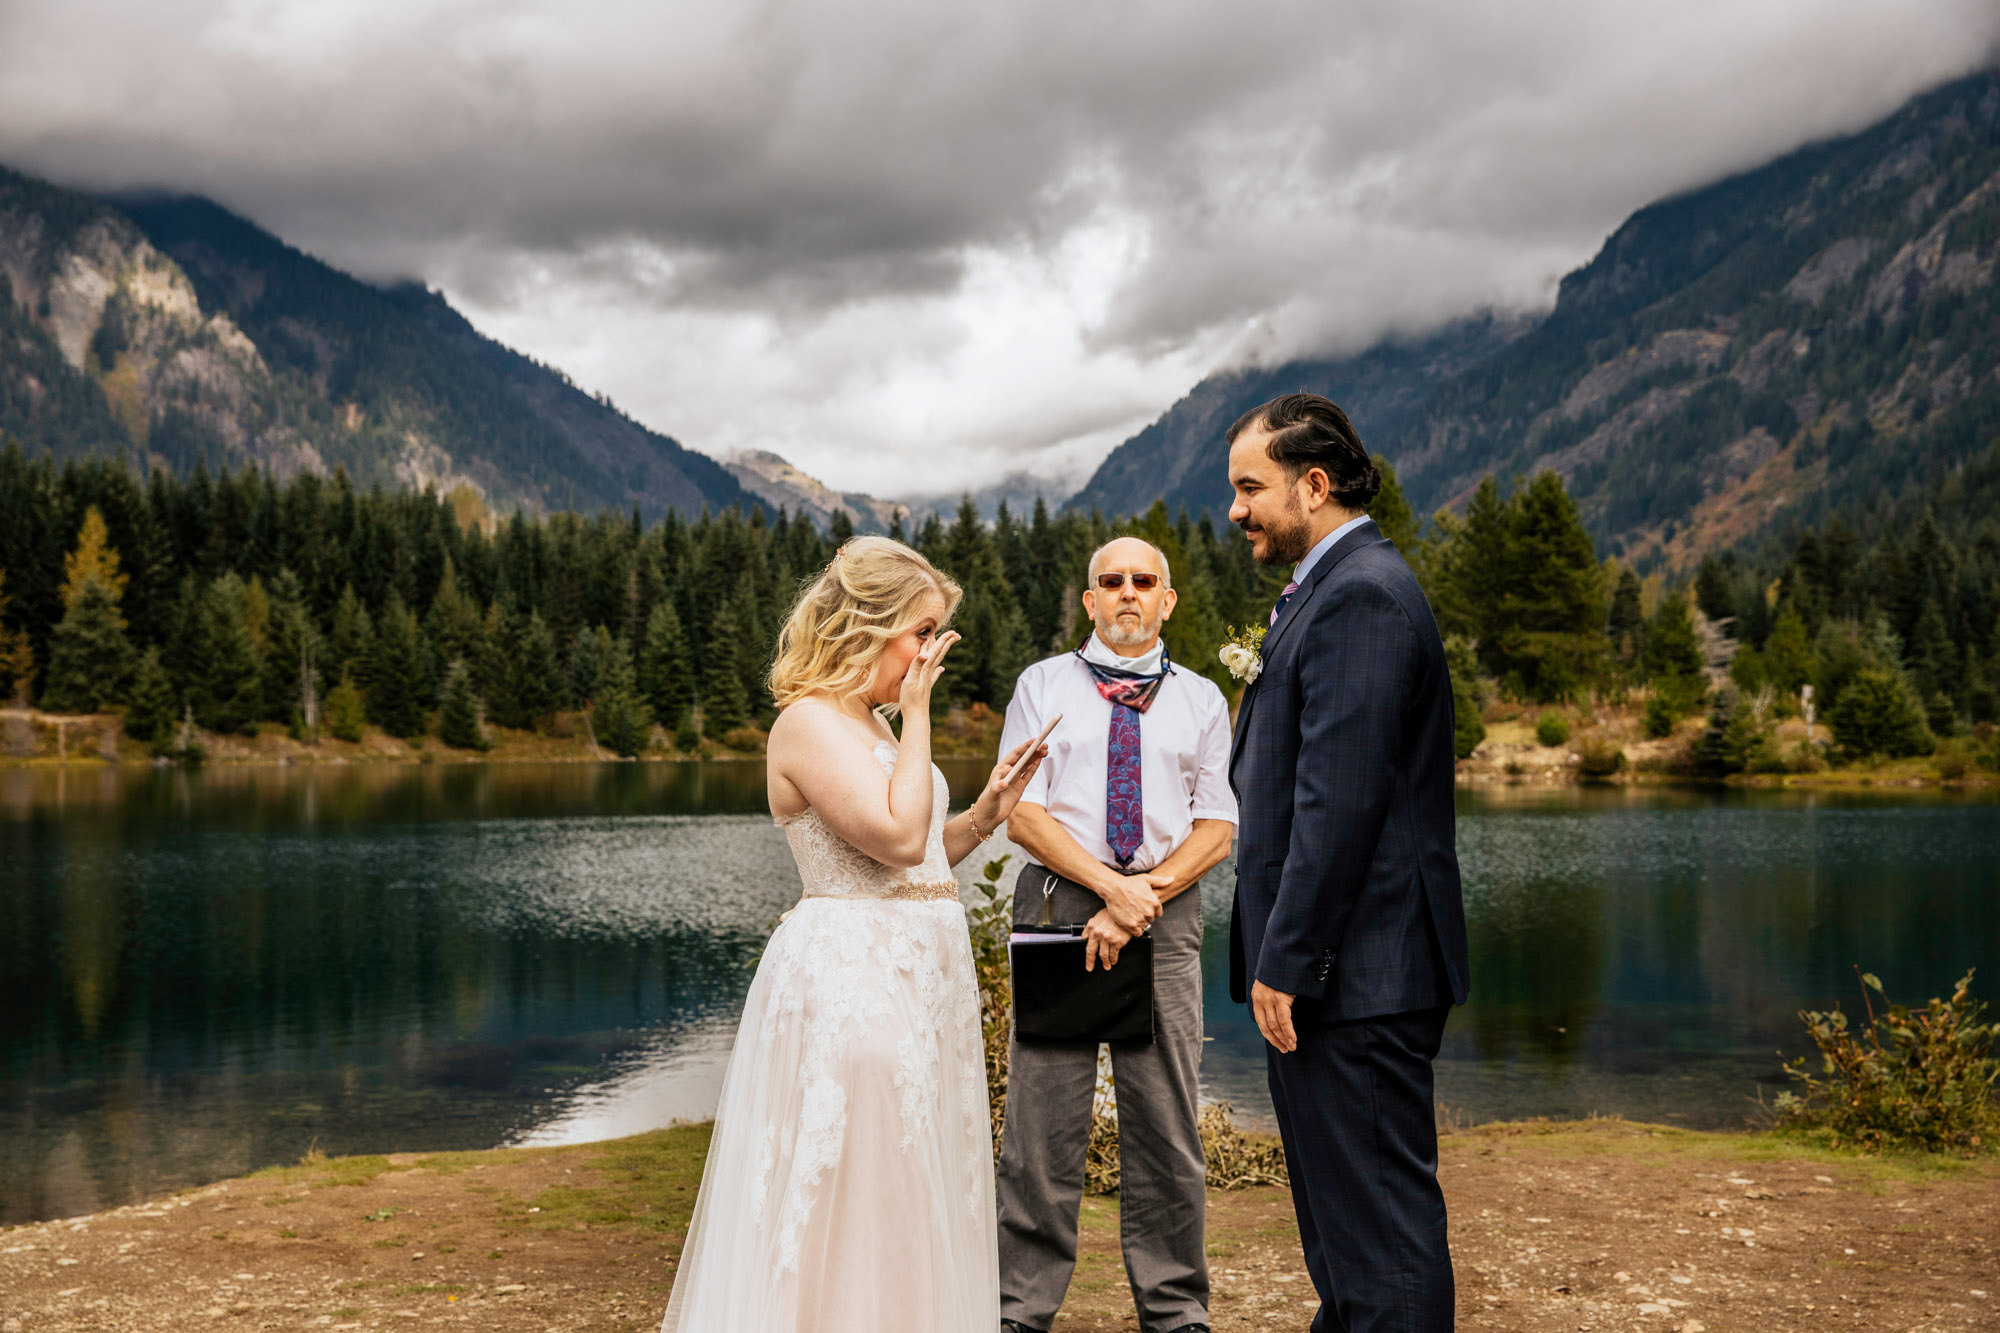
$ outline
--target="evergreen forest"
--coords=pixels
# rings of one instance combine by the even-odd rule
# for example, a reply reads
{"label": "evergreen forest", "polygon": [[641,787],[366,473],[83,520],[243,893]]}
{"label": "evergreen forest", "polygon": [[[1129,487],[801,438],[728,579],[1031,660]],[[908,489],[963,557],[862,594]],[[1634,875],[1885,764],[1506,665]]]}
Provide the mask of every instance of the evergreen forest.
{"label": "evergreen forest", "polygon": [[[186,751],[196,733],[285,728],[302,740],[362,738],[365,728],[472,749],[489,744],[493,727],[536,729],[562,713],[585,718],[598,745],[628,755],[715,743],[754,750],[773,714],[764,679],[778,626],[800,583],[817,572],[852,531],[758,508],[644,522],[637,513],[491,517],[430,491],[359,490],[340,472],[277,481],[259,470],[138,475],[118,461],[31,459],[14,445],[0,452],[0,696],[62,714],[122,711],[126,732],[163,754]],[[1679,584],[1598,559],[1578,507],[1556,473],[1481,486],[1462,510],[1417,523],[1389,467],[1372,513],[1418,570],[1448,640],[1462,756],[1479,744],[1489,703],[1633,705],[1656,736],[1701,713],[1710,723],[1693,762],[1713,773],[1799,765],[1773,746],[1774,724],[1810,704],[1832,729],[1836,759],[1920,754],[1996,720],[2000,697],[2000,444],[1930,488],[1710,558]],[[1002,710],[1024,665],[1080,643],[1088,628],[1077,605],[1089,552],[1115,534],[1141,534],[1167,552],[1180,602],[1165,634],[1174,660],[1234,689],[1215,651],[1235,627],[1261,625],[1284,577],[1255,565],[1237,532],[1157,505],[1137,518],[1036,511],[983,522],[970,503],[902,534],[966,588],[939,709]]]}

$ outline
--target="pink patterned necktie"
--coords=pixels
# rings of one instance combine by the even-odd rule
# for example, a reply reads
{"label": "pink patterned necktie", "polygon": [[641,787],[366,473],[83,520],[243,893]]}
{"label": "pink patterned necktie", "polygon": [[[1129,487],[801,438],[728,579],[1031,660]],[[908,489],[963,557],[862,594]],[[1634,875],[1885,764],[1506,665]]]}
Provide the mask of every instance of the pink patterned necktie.
{"label": "pink patterned necktie", "polygon": [[1162,671],[1152,676],[1106,669],[1084,657],[1080,650],[1076,655],[1090,673],[1101,696],[1112,705],[1107,740],[1106,840],[1120,868],[1129,866],[1144,838],[1142,772],[1141,719],[1157,696],[1167,674],[1172,670],[1170,660],[1162,652]]}
{"label": "pink patterned necktie", "polygon": [[1286,585],[1271,612],[1268,625],[1274,626],[1277,619],[1292,596],[1300,586],[1295,580]]}

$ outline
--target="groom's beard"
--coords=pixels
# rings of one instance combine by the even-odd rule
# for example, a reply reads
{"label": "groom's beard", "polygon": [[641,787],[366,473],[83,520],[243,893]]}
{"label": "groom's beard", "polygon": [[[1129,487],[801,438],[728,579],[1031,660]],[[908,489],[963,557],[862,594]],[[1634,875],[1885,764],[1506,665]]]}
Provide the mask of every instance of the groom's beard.
{"label": "groom's beard", "polygon": [[1279,524],[1266,523],[1260,528],[1265,538],[1265,547],[1257,559],[1267,565],[1297,564],[1312,548],[1311,520],[1293,493],[1283,520]]}

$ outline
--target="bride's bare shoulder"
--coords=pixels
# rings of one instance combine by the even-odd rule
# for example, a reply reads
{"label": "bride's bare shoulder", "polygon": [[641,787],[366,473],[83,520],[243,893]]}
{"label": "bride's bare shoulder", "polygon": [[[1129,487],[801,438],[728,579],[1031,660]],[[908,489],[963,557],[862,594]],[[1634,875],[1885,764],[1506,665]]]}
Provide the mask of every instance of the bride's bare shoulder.
{"label": "bride's bare shoulder", "polygon": [[781,710],[769,733],[769,751],[775,758],[782,752],[819,755],[831,752],[873,748],[877,738],[871,736],[868,724],[843,711],[830,700],[810,697],[792,702]]}

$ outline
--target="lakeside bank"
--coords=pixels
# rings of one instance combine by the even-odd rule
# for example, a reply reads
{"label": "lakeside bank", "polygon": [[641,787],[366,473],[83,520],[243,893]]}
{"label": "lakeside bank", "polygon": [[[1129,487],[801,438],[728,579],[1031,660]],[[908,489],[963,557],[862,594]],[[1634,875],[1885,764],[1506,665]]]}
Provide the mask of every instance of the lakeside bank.
{"label": "lakeside bank", "polygon": [[[708,1129],[698,1124],[577,1147],[330,1159],[317,1157],[94,1215],[0,1229],[0,1328],[7,1333],[175,1328],[225,1321],[234,1328],[368,1330],[433,1325],[493,1330],[636,1333],[658,1326],[699,1182]],[[1933,1157],[1855,1159],[1756,1134],[1706,1134],[1617,1120],[1491,1124],[1443,1136],[1440,1173],[1451,1211],[1460,1326],[1491,1331],[1920,1328],[1946,1333],[1993,1327],[2000,1307],[2000,1163]],[[1209,1193],[1212,1326],[1218,1331],[1304,1327],[1314,1303],[1286,1190],[1261,1187]],[[1113,1197],[1085,1199],[1078,1269],[1059,1329],[1137,1329],[1117,1247],[1118,1203]]]}
{"label": "lakeside bank", "polygon": [[[1719,785],[1790,788],[2000,788],[2000,743],[1991,734],[1966,737],[1966,744],[1930,756],[1813,767],[1795,771],[1702,776],[1694,771],[1693,755],[1709,724],[1705,715],[1684,719],[1667,737],[1648,737],[1636,709],[1561,709],[1489,708],[1485,737],[1471,755],[1457,762],[1458,785]],[[678,750],[664,729],[656,729],[652,748],[628,761],[598,744],[582,714],[558,714],[542,731],[488,727],[491,744],[486,750],[450,748],[433,734],[406,741],[370,726],[356,743],[325,736],[313,744],[297,740],[278,727],[263,727],[254,735],[193,733],[202,764],[222,766],[463,765],[526,763],[669,763],[762,760],[765,733],[750,727],[731,732],[732,745],[705,738],[692,750]],[[165,762],[123,734],[117,714],[59,715],[24,709],[0,709],[0,769],[46,766],[148,766]],[[989,759],[997,753],[1002,716],[980,706],[948,712],[934,727],[934,755],[941,759]],[[1538,720],[1553,713],[1565,717],[1565,739],[1549,745],[1537,737]],[[1779,728],[1779,739],[1795,747],[1807,740],[1804,724],[1794,718]]]}

